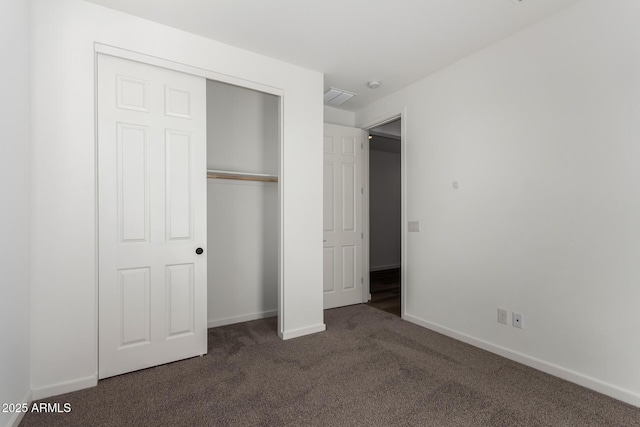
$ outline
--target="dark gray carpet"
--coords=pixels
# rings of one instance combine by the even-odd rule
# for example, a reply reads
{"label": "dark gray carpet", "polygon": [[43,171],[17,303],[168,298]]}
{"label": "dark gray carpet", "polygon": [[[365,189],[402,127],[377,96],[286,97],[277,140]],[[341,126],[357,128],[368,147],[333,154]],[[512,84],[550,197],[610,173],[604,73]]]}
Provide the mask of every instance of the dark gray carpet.
{"label": "dark gray carpet", "polygon": [[325,311],[326,332],[287,341],[277,339],[275,318],[217,328],[209,330],[209,355],[100,381],[97,387],[52,398],[46,402],[71,403],[72,412],[65,414],[27,414],[20,426],[371,426],[640,426],[640,409],[553,377],[406,322],[366,304]]}

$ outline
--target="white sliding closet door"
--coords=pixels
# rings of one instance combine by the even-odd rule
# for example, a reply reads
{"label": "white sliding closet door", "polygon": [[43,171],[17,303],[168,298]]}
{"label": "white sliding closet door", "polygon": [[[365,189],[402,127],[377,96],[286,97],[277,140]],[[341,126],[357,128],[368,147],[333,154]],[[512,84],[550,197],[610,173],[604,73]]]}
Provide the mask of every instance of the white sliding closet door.
{"label": "white sliding closet door", "polygon": [[361,146],[362,130],[343,126],[324,124],[324,211],[323,215],[324,225],[324,269],[323,273],[324,293],[324,309],[332,308],[365,302],[363,291],[362,254],[363,242],[362,213],[362,193]]}
{"label": "white sliding closet door", "polygon": [[99,379],[207,353],[207,264],[206,251],[206,82],[204,78],[104,55],[98,55],[98,171],[99,215]]}

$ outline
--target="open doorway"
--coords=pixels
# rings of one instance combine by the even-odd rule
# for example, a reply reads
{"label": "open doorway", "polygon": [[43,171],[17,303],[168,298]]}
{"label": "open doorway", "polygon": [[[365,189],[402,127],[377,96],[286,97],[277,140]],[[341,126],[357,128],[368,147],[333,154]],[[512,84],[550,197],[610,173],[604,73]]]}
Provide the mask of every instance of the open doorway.
{"label": "open doorway", "polygon": [[370,305],[400,317],[402,312],[401,277],[402,248],[401,185],[401,117],[392,121],[369,129],[369,279]]}

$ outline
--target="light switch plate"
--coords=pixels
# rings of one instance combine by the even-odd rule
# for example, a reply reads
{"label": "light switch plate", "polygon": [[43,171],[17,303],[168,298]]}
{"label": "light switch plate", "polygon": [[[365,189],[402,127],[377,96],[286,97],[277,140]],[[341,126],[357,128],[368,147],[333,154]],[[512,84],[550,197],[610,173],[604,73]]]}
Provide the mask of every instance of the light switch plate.
{"label": "light switch plate", "polygon": [[500,308],[498,308],[497,315],[497,321],[502,324],[507,325],[507,310]]}
{"label": "light switch plate", "polygon": [[411,232],[420,232],[420,221],[408,221],[408,231]]}

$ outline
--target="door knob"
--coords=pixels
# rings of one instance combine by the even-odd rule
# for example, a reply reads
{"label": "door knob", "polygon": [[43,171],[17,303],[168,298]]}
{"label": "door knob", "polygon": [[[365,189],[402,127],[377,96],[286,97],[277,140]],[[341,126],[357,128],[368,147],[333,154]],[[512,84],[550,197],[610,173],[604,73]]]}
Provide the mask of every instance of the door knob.
{"label": "door knob", "polygon": [[197,248],[195,252],[199,255],[203,253],[205,251],[201,248]]}

